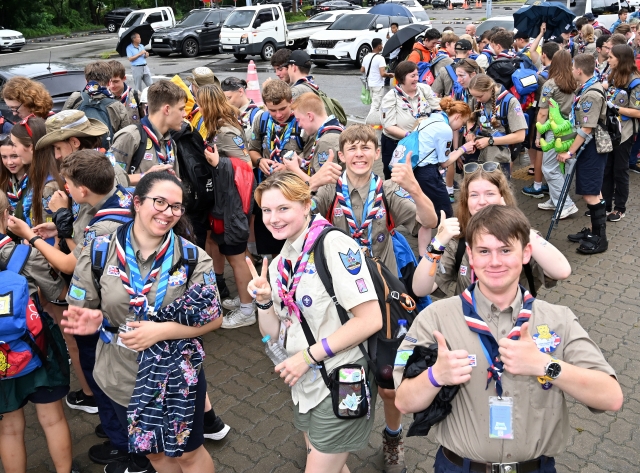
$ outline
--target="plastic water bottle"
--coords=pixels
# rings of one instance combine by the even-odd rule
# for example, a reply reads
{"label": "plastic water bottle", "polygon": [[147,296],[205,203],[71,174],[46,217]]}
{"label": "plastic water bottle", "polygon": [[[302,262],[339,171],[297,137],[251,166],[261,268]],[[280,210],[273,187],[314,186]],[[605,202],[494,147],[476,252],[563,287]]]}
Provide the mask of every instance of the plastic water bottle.
{"label": "plastic water bottle", "polygon": [[116,165],[116,161],[113,153],[109,150],[105,153],[105,155],[109,160],[112,166],[114,166]]}
{"label": "plastic water bottle", "polygon": [[265,351],[267,355],[271,360],[274,364],[274,366],[279,364],[285,361],[289,357],[283,347],[276,342],[272,341],[270,335],[266,335],[262,340],[265,345]]}
{"label": "plastic water bottle", "polygon": [[404,338],[408,331],[407,326],[407,320],[403,319],[399,319],[398,322],[398,328],[396,332],[395,337],[396,339],[400,338]]}

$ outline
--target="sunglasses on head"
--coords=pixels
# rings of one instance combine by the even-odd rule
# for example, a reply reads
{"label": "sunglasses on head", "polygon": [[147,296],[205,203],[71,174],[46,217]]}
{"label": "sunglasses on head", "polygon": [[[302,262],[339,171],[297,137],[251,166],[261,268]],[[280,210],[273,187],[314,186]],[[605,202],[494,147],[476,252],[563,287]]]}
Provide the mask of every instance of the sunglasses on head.
{"label": "sunglasses on head", "polygon": [[490,173],[496,171],[500,167],[499,163],[495,162],[486,162],[480,163],[476,162],[464,163],[463,170],[465,174],[470,174],[475,172],[482,168],[483,171]]}

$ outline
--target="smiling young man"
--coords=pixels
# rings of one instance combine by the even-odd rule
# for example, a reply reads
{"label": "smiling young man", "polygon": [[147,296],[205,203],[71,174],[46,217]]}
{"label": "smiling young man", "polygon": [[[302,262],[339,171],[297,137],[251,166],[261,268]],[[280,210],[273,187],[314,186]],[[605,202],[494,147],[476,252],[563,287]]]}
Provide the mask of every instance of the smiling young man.
{"label": "smiling young man", "polygon": [[451,402],[452,412],[433,427],[436,439],[441,446],[437,454],[434,469],[436,473],[461,473],[465,471],[523,471],[533,473],[556,473],[554,456],[564,452],[569,435],[569,421],[565,395],[572,397],[595,413],[606,410],[617,411],[622,406],[623,396],[613,370],[570,309],[535,299],[518,284],[522,265],[531,258],[530,227],[525,215],[515,207],[490,204],[471,218],[466,229],[467,254],[479,280],[461,295],[436,302],[420,313],[413,323],[399,349],[399,353],[411,354],[415,347],[428,347],[434,343],[438,344],[437,362],[413,378],[404,378],[405,365],[395,366],[396,405],[402,413],[418,413],[428,408],[439,394],[442,386],[459,386],[459,390]]}
{"label": "smiling young man", "polygon": [[291,80],[289,76],[289,59],[291,55],[292,51],[287,48],[282,48],[275,52],[272,57],[270,62],[278,79],[288,84],[291,84]]}
{"label": "smiling young man", "polygon": [[126,71],[124,65],[117,60],[107,61],[112,70],[112,76],[108,87],[116,99],[120,101],[124,105],[126,109],[132,124],[137,124],[144,115],[144,110],[140,101],[140,92],[134,89],[125,82],[126,78]]}

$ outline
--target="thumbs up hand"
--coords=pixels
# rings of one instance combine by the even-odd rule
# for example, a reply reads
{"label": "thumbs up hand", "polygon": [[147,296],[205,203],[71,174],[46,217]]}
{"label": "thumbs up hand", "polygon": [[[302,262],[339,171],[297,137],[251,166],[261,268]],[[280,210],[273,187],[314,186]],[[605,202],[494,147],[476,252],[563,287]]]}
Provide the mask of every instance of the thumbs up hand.
{"label": "thumbs up hand", "polygon": [[335,184],[340,176],[342,175],[342,167],[334,161],[335,157],[334,151],[332,149],[328,151],[328,158],[316,173],[310,178],[310,190],[315,191],[324,185],[331,184]]}
{"label": "thumbs up hand", "polygon": [[409,152],[406,157],[406,161],[403,163],[398,163],[394,164],[391,170],[391,180],[400,186],[411,195],[413,195],[422,192],[420,187],[416,179],[413,171],[411,158],[412,152]]}
{"label": "thumbs up hand", "polygon": [[541,352],[538,348],[529,331],[529,322],[525,322],[520,328],[520,340],[513,340],[505,337],[498,341],[501,359],[507,372],[514,375],[533,376],[543,376],[545,367],[549,360],[549,356]]}
{"label": "thumbs up hand", "polygon": [[447,219],[444,210],[441,210],[440,213],[440,225],[439,225],[436,237],[439,243],[445,246],[449,243],[452,239],[460,234],[460,224],[458,218],[454,217]]}
{"label": "thumbs up hand", "polygon": [[472,369],[468,356],[467,350],[449,350],[444,337],[439,331],[434,331],[433,335],[438,345],[438,355],[437,360],[432,369],[432,373],[438,384],[445,386],[449,386],[462,384],[470,380]]}

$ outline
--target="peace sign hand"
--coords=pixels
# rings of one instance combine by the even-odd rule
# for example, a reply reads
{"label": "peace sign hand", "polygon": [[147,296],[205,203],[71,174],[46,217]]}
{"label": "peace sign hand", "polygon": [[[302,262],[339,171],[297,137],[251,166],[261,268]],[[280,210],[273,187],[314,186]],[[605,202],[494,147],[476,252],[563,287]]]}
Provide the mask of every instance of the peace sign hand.
{"label": "peace sign hand", "polygon": [[252,279],[249,283],[247,289],[249,293],[257,302],[262,304],[267,303],[272,300],[272,295],[271,288],[268,281],[267,275],[268,265],[268,261],[266,257],[264,257],[260,276],[257,271],[252,261],[249,257],[245,257],[246,261],[252,276]]}

